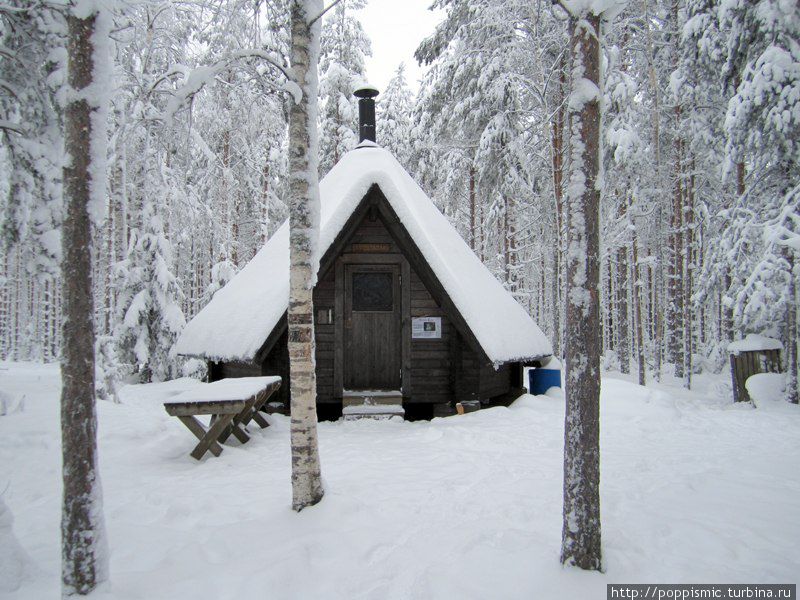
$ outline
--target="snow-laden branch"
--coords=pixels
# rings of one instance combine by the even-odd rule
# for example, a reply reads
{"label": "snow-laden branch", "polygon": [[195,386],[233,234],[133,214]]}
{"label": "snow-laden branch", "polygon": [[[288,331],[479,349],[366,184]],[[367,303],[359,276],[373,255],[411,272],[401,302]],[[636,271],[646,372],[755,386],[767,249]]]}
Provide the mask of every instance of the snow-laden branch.
{"label": "snow-laden branch", "polygon": [[319,13],[314,17],[308,21],[308,26],[311,27],[314,23],[320,19],[329,11],[342,1],[340,0],[335,0],[326,7]]}
{"label": "snow-laden branch", "polygon": [[607,21],[612,20],[621,13],[628,4],[628,0],[554,0],[554,2],[560,6],[570,15],[575,18],[580,18],[588,14],[593,14]]}
{"label": "snow-laden branch", "polygon": [[245,49],[231,52],[212,64],[191,68],[181,65],[176,65],[157,79],[150,88],[154,91],[163,81],[172,79],[178,76],[182,79],[182,83],[172,94],[160,119],[170,122],[178,111],[202,89],[213,82],[219,74],[229,69],[240,61],[252,58],[257,58],[263,60],[281,72],[286,79],[282,88],[292,94],[297,102],[299,93],[302,98],[302,93],[296,83],[288,67],[284,65],[276,53],[258,49]]}
{"label": "snow-laden branch", "polygon": [[6,120],[0,120],[0,130],[16,133],[22,135],[25,133],[19,126],[19,125]]}

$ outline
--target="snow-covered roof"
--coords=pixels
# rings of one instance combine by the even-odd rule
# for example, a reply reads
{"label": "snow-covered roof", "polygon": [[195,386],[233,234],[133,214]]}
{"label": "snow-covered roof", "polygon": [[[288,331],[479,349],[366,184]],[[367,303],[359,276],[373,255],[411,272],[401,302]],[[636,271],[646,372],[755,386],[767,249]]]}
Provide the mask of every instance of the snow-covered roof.
{"label": "snow-covered roof", "polygon": [[747,334],[745,338],[741,340],[737,340],[729,343],[727,348],[729,352],[737,354],[743,351],[782,350],[782,345],[779,340],[756,334]]}
{"label": "snow-covered roof", "polygon": [[[480,261],[453,227],[413,179],[389,152],[372,144],[363,144],[345,155],[320,182],[321,209],[319,251],[321,257],[335,240],[372,185],[377,184],[490,360],[497,364],[553,354],[550,342],[533,320]],[[252,360],[288,308],[289,286],[289,238],[288,223],[284,223],[253,258],[187,325],[177,343],[177,352],[184,355],[203,356],[212,360]]]}

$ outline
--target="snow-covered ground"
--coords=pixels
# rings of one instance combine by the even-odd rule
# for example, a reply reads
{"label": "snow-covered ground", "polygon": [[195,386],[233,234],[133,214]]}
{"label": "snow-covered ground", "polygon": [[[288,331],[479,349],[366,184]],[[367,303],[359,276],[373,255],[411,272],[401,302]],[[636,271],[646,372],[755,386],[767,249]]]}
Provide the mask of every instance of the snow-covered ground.
{"label": "snow-covered ground", "polygon": [[[764,403],[759,409],[730,405],[713,391],[724,378],[699,376],[693,393],[668,384],[644,389],[611,373],[603,379],[601,484],[605,573],[587,573],[560,567],[563,400],[556,396],[524,396],[512,406],[426,422],[345,422],[320,424],[321,457],[327,492],[321,504],[295,515],[290,508],[288,419],[276,416],[266,431],[251,426],[252,440],[244,446],[227,445],[221,457],[196,462],[187,455],[196,441],[178,420],[165,415],[161,401],[198,383],[188,380],[124,388],[123,404],[99,403],[100,460],[111,555],[111,581],[92,597],[121,599],[440,598],[605,598],[605,583],[656,582],[797,582],[800,572],[800,409],[781,403]],[[13,531],[29,558],[22,587],[2,598],[40,599],[58,597],[60,484],[59,381],[57,366],[0,363],[0,389],[18,401],[24,396],[22,411],[0,417],[0,492],[14,516]]]}

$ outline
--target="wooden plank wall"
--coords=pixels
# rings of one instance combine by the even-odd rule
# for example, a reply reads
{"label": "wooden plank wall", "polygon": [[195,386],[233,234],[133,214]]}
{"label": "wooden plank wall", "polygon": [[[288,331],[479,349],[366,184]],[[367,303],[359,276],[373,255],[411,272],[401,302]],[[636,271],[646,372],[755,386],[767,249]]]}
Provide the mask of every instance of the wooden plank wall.
{"label": "wooden plank wall", "polygon": [[453,397],[453,392],[451,376],[450,347],[451,339],[456,332],[441,308],[435,301],[412,267],[411,272],[411,317],[442,317],[442,339],[411,339],[411,397],[414,402],[436,403],[449,402]]}
{"label": "wooden plank wall", "polygon": [[[411,340],[411,401],[427,403],[450,402],[453,397],[453,381],[451,377],[450,344],[454,329],[417,274],[411,268],[410,277],[411,316],[442,316],[442,338],[438,340]],[[317,351],[318,399],[321,403],[339,401],[334,397],[333,380],[333,324],[323,325],[315,323],[315,332],[318,340]],[[369,212],[345,246],[343,254],[351,254],[353,244],[371,244],[382,245],[381,254],[400,254],[401,250],[378,216]],[[330,268],[322,277],[314,293],[315,310],[334,308],[335,295],[335,268]],[[473,372],[474,353],[467,353],[464,364]],[[476,382],[477,378],[468,376],[465,385]],[[475,388],[464,393],[478,393]]]}
{"label": "wooden plank wall", "polygon": [[[410,293],[411,317],[438,316],[442,318],[442,339],[411,339],[411,402],[427,404],[441,403],[467,399],[484,399],[507,394],[511,387],[511,371],[509,366],[502,367],[496,372],[490,364],[481,364],[477,354],[462,338],[412,267],[410,271]],[[334,357],[336,273],[334,260],[330,267],[321,277],[314,291],[318,403],[328,405],[337,405],[341,400],[335,397],[334,382]],[[261,374],[282,375],[284,382],[274,400],[289,403],[290,393],[287,335],[284,331],[260,367],[238,363],[221,363],[215,371],[224,377],[236,377]],[[401,250],[375,210],[370,210],[343,247],[343,254],[354,255],[353,244],[369,244],[380,250],[380,254],[401,254]],[[329,323],[318,318],[319,311],[330,311],[333,318]]]}
{"label": "wooden plank wall", "polygon": [[258,365],[253,363],[237,362],[225,362],[220,364],[219,371],[220,375],[219,379],[230,378],[260,376],[261,374],[261,367]]}
{"label": "wooden plank wall", "polygon": [[457,375],[455,401],[468,400],[480,400],[480,365],[477,354],[466,343],[460,335],[456,334],[457,339],[457,343],[460,349],[460,362],[461,366]]}
{"label": "wooden plank wall", "polygon": [[511,369],[510,365],[503,365],[496,371],[491,364],[485,364],[480,367],[479,397],[482,399],[490,398],[507,394],[511,389]]}
{"label": "wooden plank wall", "polygon": [[314,290],[314,295],[316,358],[317,392],[318,403],[330,403],[335,401],[333,386],[334,360],[334,324],[332,319],[329,323],[322,323],[318,316],[319,311],[330,311],[330,315],[334,313],[335,287],[334,269],[330,268],[321,278]]}

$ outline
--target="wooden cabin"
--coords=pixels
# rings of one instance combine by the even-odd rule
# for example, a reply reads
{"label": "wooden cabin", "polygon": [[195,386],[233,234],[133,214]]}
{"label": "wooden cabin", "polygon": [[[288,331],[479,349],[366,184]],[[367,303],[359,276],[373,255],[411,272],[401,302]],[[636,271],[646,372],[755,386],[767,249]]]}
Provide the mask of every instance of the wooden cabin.
{"label": "wooden cabin", "polygon": [[[532,319],[479,260],[448,221],[390,153],[364,138],[357,148],[346,154],[321,181],[320,260],[317,283],[313,291],[316,345],[317,402],[320,418],[338,418],[347,399],[370,390],[400,398],[407,418],[425,418],[450,413],[456,401],[481,400],[484,404],[512,399],[523,392],[523,366],[552,354],[550,343]],[[178,353],[208,360],[210,379],[268,374],[280,374],[289,385],[282,385],[278,399],[288,407],[290,390],[286,315],[289,286],[289,223],[285,223],[256,255],[189,323],[178,342]]]}

